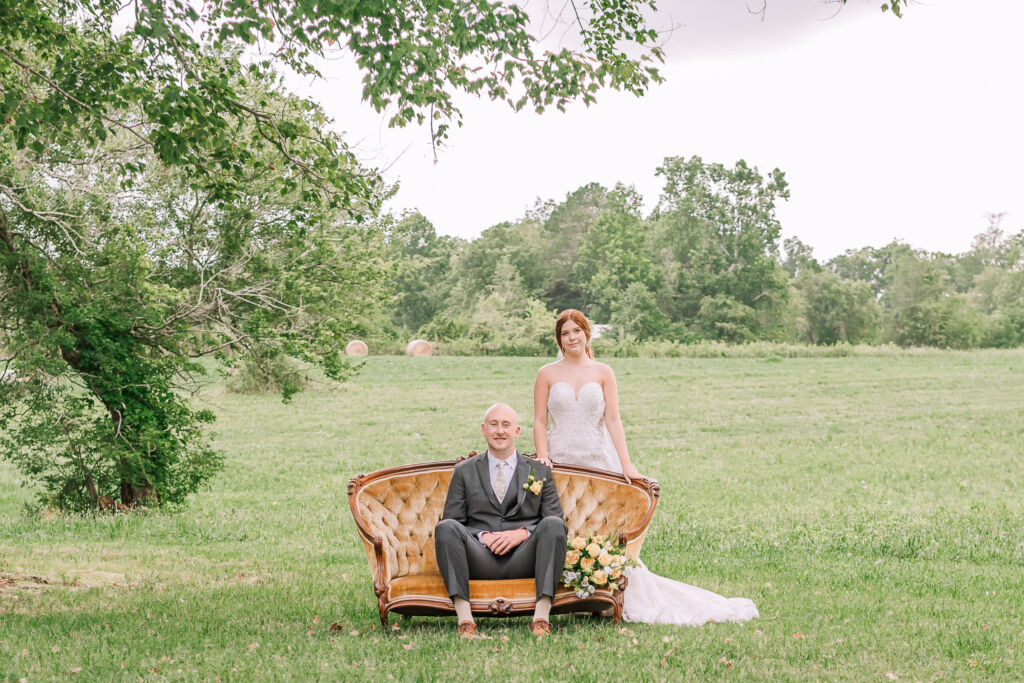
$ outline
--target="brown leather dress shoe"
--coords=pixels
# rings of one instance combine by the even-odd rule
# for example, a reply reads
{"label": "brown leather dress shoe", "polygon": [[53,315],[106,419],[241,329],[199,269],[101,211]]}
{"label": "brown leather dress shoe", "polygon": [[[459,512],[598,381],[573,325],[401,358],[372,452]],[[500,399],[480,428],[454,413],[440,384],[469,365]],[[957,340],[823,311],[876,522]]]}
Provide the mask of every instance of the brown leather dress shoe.
{"label": "brown leather dress shoe", "polygon": [[458,624],[458,637],[461,639],[472,639],[475,637],[477,628],[475,622],[469,621],[465,621]]}
{"label": "brown leather dress shoe", "polygon": [[551,628],[550,621],[543,619],[535,619],[530,626],[530,631],[534,636],[542,637],[550,635]]}

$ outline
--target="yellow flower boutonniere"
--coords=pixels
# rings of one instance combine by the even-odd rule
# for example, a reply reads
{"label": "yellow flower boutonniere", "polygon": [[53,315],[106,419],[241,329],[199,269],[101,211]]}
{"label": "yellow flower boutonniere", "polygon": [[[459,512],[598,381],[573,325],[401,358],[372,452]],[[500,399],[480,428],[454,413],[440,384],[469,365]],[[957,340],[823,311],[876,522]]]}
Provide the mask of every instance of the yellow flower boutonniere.
{"label": "yellow flower boutonniere", "polygon": [[531,467],[530,473],[525,484],[523,486],[524,489],[536,495],[541,493],[543,485],[547,478],[537,479],[534,471]]}

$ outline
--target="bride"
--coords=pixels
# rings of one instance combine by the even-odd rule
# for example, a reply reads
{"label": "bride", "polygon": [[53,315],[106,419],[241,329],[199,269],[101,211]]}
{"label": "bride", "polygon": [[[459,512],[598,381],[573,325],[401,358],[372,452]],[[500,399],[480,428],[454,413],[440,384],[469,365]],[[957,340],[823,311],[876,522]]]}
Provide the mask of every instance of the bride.
{"label": "bride", "polygon": [[[584,315],[570,308],[559,314],[555,328],[556,341],[562,353],[561,359],[540,368],[535,382],[533,431],[538,460],[586,466],[621,473],[628,480],[642,476],[630,461],[619,411],[616,381],[611,368],[594,360],[590,345],[590,326]],[[641,563],[630,575],[623,608],[623,619],[633,622],[687,625],[699,625],[707,622],[744,621],[759,616],[752,600],[741,598],[727,598],[703,589],[655,575]]]}

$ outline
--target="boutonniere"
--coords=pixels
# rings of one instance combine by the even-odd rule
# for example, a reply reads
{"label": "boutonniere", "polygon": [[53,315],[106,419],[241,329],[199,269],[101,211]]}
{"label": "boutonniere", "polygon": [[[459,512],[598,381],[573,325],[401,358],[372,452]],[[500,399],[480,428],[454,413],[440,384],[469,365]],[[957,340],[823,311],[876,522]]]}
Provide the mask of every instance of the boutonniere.
{"label": "boutonniere", "polygon": [[523,488],[537,496],[541,493],[543,485],[547,478],[537,479],[535,476],[535,472],[533,468],[531,468],[530,473]]}

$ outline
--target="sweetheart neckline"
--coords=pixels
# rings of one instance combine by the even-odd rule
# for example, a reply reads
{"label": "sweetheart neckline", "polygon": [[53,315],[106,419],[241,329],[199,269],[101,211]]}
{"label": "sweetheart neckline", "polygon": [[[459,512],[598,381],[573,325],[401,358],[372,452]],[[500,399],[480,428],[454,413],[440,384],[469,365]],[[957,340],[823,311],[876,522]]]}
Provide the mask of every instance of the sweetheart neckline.
{"label": "sweetheart neckline", "polygon": [[[574,399],[577,403],[579,400],[579,395],[583,388],[589,384],[593,384],[601,387],[600,383],[595,381],[588,381],[581,384],[578,390],[573,391]],[[570,388],[571,392],[573,389],[572,385],[568,382],[564,381],[559,381],[552,383],[551,388],[559,384],[563,384]],[[603,393],[603,387],[602,389],[602,395]],[[550,388],[549,393],[550,395]]]}

